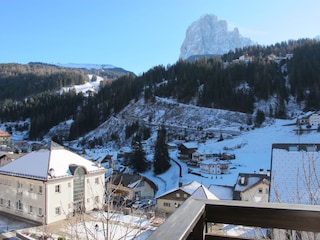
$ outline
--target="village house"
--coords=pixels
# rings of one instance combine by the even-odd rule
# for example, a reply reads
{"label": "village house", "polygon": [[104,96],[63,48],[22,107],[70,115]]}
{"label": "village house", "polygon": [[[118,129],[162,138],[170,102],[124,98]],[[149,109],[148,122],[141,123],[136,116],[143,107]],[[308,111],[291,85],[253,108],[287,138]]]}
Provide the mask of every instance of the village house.
{"label": "village house", "polygon": [[0,145],[10,146],[9,145],[11,144],[11,134],[8,133],[0,129]]}
{"label": "village house", "polygon": [[196,150],[196,151],[192,153],[192,160],[193,162],[197,162],[197,163],[204,160],[210,159],[214,157],[217,157],[218,155],[218,154],[211,151],[212,150],[203,149],[200,149]]}
{"label": "village house", "polygon": [[185,142],[180,145],[178,149],[179,149],[179,153],[181,161],[182,160],[190,160],[192,159],[192,155],[198,148],[198,143],[196,142]]}
{"label": "village house", "polygon": [[254,202],[268,202],[269,200],[270,177],[270,172],[264,173],[263,168],[262,170],[261,168],[260,173],[239,173],[237,180],[234,187],[233,196],[233,200],[249,201]]}
{"label": "village house", "polygon": [[107,184],[106,188],[108,193],[112,193],[112,195],[118,199],[124,199],[132,201],[154,198],[155,192],[157,191],[157,187],[152,181],[147,178],[137,174],[120,173],[116,173],[111,176],[106,184]]}
{"label": "village house", "polygon": [[104,204],[105,184],[104,177],[106,169],[97,164],[82,157],[53,142],[49,142],[46,146],[39,150],[28,153],[17,159],[1,167],[0,168],[0,211],[37,222],[44,224],[48,224],[65,219],[75,214],[82,214],[96,208],[100,209]]}
{"label": "village house", "polygon": [[[319,205],[320,200],[319,195],[319,191],[320,155],[320,144],[314,143],[291,143],[287,144],[281,143],[272,145],[271,160],[271,174],[272,178],[270,188],[270,202],[296,204],[302,204]],[[317,237],[312,233],[290,231],[284,230],[273,230],[273,239],[284,239],[289,233],[292,239],[307,239],[307,237],[314,239],[319,239],[319,236]]]}
{"label": "village house", "polygon": [[158,197],[157,198],[157,211],[165,215],[170,215],[190,197],[196,198],[199,199],[211,199],[218,200],[218,198],[213,194],[203,185],[195,181],[193,181],[189,183],[184,185],[181,185],[177,188],[163,194]]}
{"label": "village house", "polygon": [[200,162],[200,171],[205,173],[217,175],[221,174],[225,174],[229,173],[229,161],[223,160],[219,160],[219,158],[213,158],[211,159],[205,160]]}

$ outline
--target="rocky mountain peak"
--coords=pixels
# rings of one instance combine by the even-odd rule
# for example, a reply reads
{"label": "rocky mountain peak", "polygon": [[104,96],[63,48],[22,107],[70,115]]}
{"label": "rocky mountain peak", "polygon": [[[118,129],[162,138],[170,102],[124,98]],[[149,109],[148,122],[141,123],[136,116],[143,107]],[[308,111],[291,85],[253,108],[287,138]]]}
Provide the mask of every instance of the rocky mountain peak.
{"label": "rocky mountain peak", "polygon": [[194,55],[207,55],[211,54],[216,55],[221,55],[226,53],[231,50],[254,44],[249,38],[245,38],[240,35],[238,28],[234,28],[233,31],[228,31],[228,23],[224,20],[219,20],[217,16],[208,14],[203,16],[198,20],[192,23],[188,28],[186,32],[186,36],[184,41],[181,47],[180,54],[180,59],[186,59]]}

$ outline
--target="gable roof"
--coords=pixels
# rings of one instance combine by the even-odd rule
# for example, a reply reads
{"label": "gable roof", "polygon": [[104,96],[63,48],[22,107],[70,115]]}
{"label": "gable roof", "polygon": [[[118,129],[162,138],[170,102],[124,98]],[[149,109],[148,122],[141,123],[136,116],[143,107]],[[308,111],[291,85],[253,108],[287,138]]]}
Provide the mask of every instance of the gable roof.
{"label": "gable roof", "polygon": [[0,168],[0,174],[17,176],[34,179],[41,180],[48,180],[52,178],[65,177],[72,176],[72,170],[74,166],[80,166],[84,168],[87,173],[90,172],[107,171],[103,168],[98,166],[94,163],[66,149],[62,146],[54,142],[50,142],[49,144],[40,150],[31,152]]}
{"label": "gable roof", "polygon": [[211,184],[209,187],[209,191],[211,192],[221,200],[233,200],[233,191],[234,187],[232,186],[226,186]]}
{"label": "gable roof", "polygon": [[12,135],[0,129],[0,137],[9,137]]}
{"label": "gable roof", "polygon": [[158,198],[162,198],[174,192],[178,191],[182,191],[186,193],[190,196],[193,196],[193,198],[200,199],[218,199],[215,195],[210,192],[206,187],[198,182],[194,181],[191,182],[182,186],[178,188],[173,189],[157,197]]}
{"label": "gable roof", "polygon": [[121,173],[117,173],[111,177],[111,180],[114,185],[117,185],[121,183],[124,186],[130,188],[134,188],[142,181],[144,181],[148,183],[154,190],[155,191],[157,191],[158,188],[157,187],[151,180],[147,178],[137,174]]}
{"label": "gable roof", "polygon": [[265,184],[270,185],[270,176],[266,174],[258,173],[253,173],[255,174],[249,173],[239,173],[237,180],[234,187],[233,198],[235,200],[241,200],[241,198],[240,193],[241,193],[245,192],[254,187],[260,184]]}
{"label": "gable roof", "polygon": [[211,192],[210,192],[208,188],[207,188],[203,185],[202,185],[192,193],[191,198],[198,199],[205,199],[218,200],[220,199],[216,196]]}

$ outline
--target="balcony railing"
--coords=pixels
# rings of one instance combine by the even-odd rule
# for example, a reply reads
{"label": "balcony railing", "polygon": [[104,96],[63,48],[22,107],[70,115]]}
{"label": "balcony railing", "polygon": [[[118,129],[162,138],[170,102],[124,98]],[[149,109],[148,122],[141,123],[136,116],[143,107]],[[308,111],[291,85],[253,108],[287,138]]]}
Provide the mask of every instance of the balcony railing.
{"label": "balcony railing", "polygon": [[208,226],[213,223],[218,223],[229,224],[253,227],[265,229],[281,229],[311,232],[320,232],[320,206],[268,203],[260,203],[237,201],[203,200],[198,200],[189,198],[186,202],[177,209],[147,240],[166,239],[173,239],[178,240],[189,239],[203,239],[207,240],[222,239],[260,239],[259,237],[251,238],[245,238],[222,235],[219,233],[214,234],[208,231]]}

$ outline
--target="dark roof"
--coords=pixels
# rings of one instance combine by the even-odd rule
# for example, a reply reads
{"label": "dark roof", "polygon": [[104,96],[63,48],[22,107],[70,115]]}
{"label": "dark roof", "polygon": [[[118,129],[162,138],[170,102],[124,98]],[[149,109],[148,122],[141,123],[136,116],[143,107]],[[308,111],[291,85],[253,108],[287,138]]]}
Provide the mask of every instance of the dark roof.
{"label": "dark roof", "polygon": [[123,186],[128,187],[128,185],[129,185],[139,180],[146,181],[154,190],[155,192],[158,189],[156,185],[149,179],[140,175],[136,174],[120,173],[116,173],[110,178],[113,180],[111,180],[114,185],[118,185],[118,184],[122,183]]}

